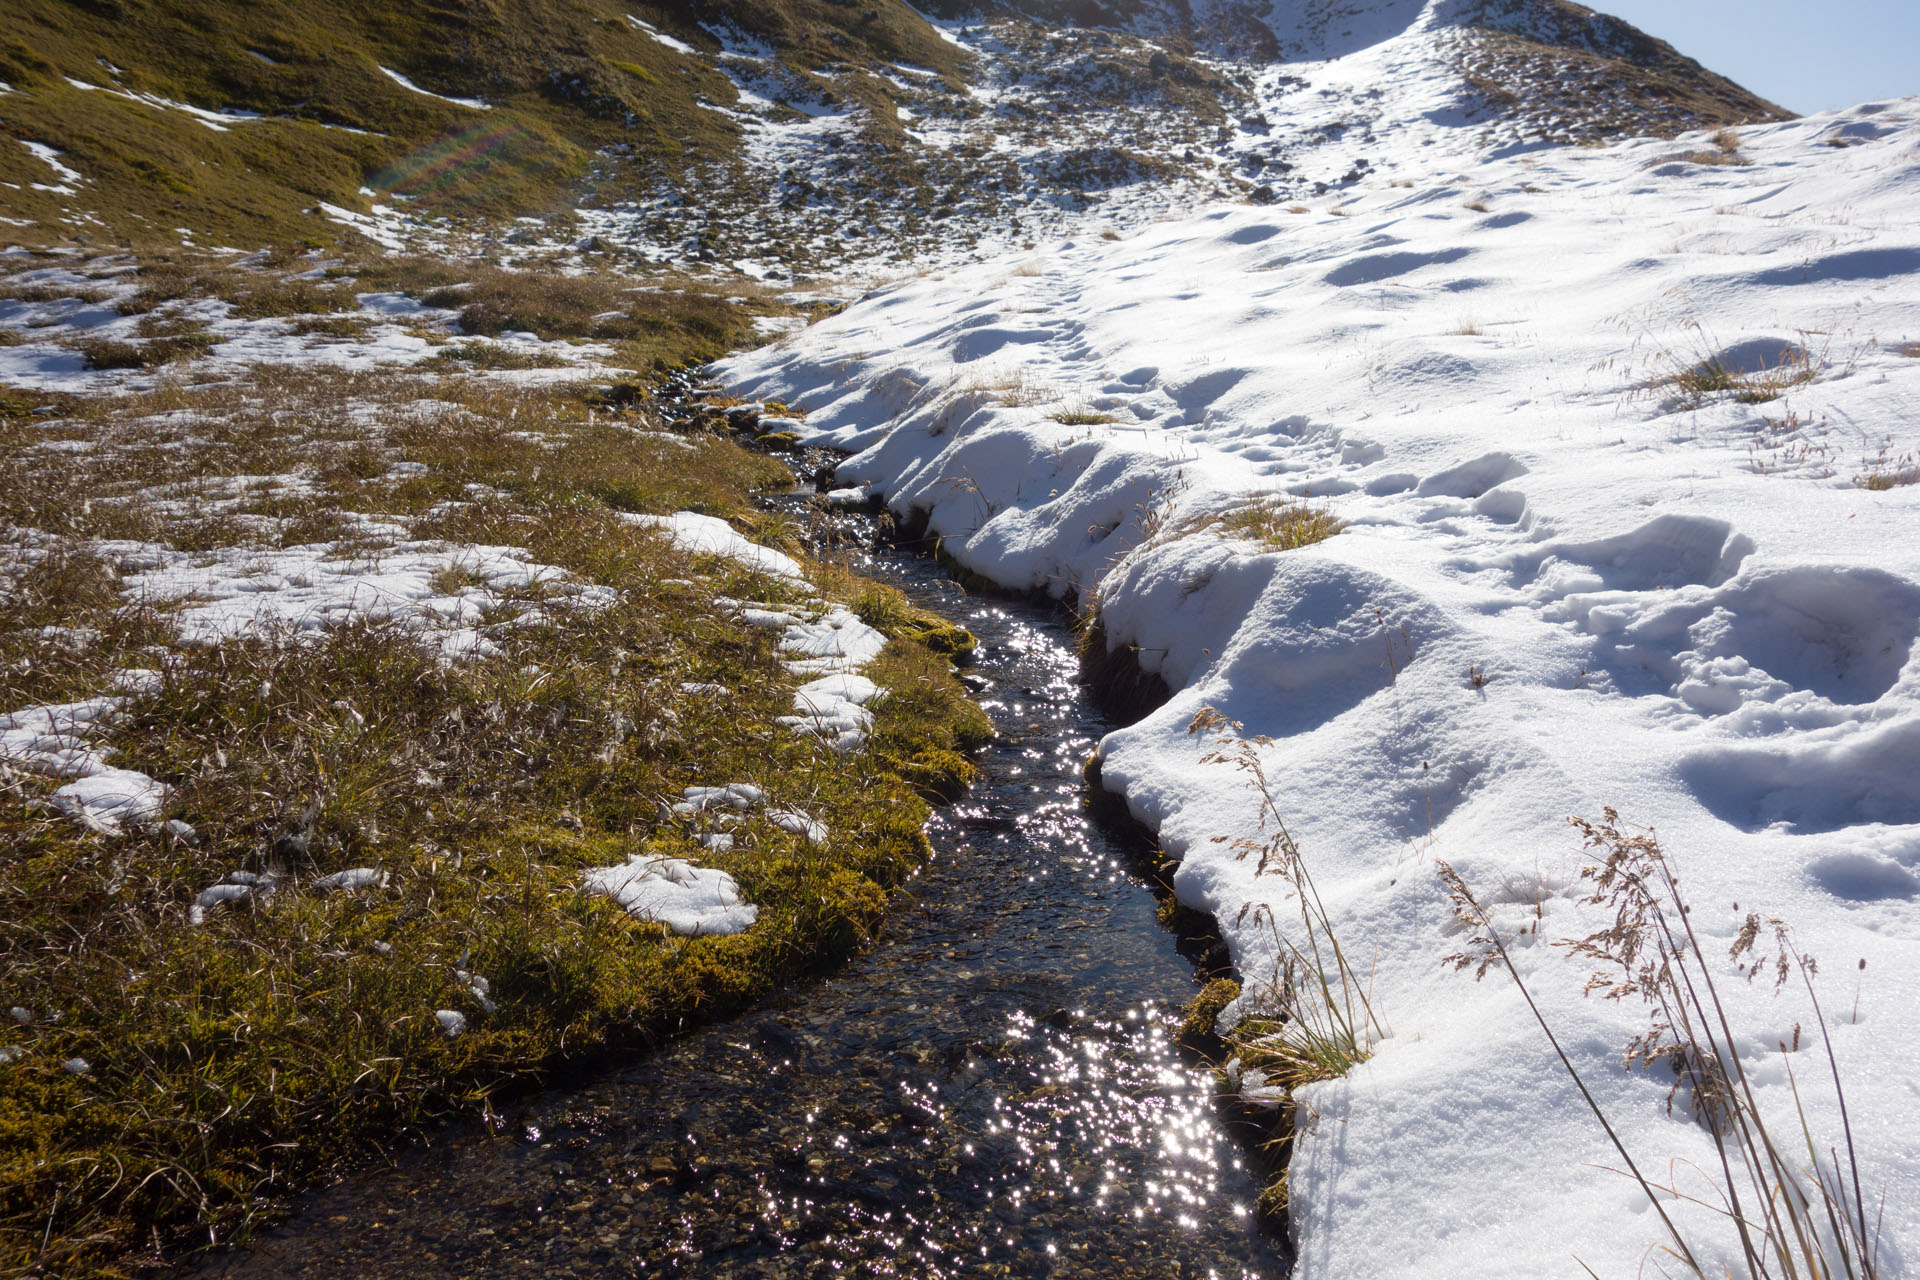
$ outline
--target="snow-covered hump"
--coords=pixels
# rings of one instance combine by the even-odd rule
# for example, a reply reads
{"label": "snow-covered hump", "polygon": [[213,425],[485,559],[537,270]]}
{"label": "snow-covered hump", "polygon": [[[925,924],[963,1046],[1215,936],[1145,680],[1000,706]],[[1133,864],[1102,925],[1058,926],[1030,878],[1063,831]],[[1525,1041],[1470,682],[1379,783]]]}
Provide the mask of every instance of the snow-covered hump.
{"label": "snow-covered hump", "polygon": [[[1785,916],[1832,974],[1826,1000],[1869,1189],[1891,1241],[1920,1237],[1920,1138],[1900,1122],[1920,1084],[1920,1017],[1903,978],[1920,966],[1920,539],[1920,228],[1920,99],[1710,136],[1434,164],[1413,135],[1378,137],[1385,180],[1306,208],[1216,206],[1117,241],[1088,238],[888,287],[782,343],[723,365],[731,391],[805,407],[807,441],[853,450],[843,481],[870,484],[899,514],[917,507],[960,565],[1007,585],[1097,600],[1109,639],[1167,682],[1171,701],[1102,744],[1103,779],[1180,859],[1180,899],[1215,914],[1243,972],[1257,981],[1276,960],[1265,904],[1284,923],[1291,909],[1229,839],[1260,835],[1259,808],[1239,772],[1209,764],[1188,723],[1208,706],[1273,739],[1261,759],[1350,952],[1368,957],[1374,1000],[1392,1033],[1350,1077],[1312,1088],[1289,1182],[1304,1275],[1507,1276],[1634,1273],[1661,1235],[1510,986],[1443,971],[1456,942],[1432,864],[1444,858],[1547,940],[1596,926],[1570,890],[1581,852],[1564,818],[1610,805],[1657,830],[1680,866],[1709,946],[1728,945],[1740,908]],[[1517,960],[1631,1148],[1665,1171],[1714,1165],[1706,1131],[1668,1114],[1668,1080],[1622,1070],[1620,1048],[1644,1026],[1635,1007],[1581,998],[1586,969],[1559,948],[1531,946]],[[1789,1078],[1824,1069],[1778,1048],[1817,1015],[1760,984],[1732,997],[1765,1106],[1793,1125]],[[1256,499],[1312,503],[1346,525],[1324,543],[1277,553],[1218,519]],[[1710,1210],[1667,1205],[1704,1240],[1721,1236]],[[1808,1099],[1815,1131],[1840,1141],[1830,1102]]]}

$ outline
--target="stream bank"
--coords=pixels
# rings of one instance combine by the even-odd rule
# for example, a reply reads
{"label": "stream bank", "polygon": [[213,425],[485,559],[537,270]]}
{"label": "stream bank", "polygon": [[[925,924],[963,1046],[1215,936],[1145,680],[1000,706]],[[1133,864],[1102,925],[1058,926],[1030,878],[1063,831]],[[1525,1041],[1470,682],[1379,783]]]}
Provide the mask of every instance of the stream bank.
{"label": "stream bank", "polygon": [[1209,1073],[1184,1061],[1173,1043],[1181,1012],[1196,990],[1192,964],[1160,921],[1125,834],[1095,820],[1080,770],[1109,724],[1079,679],[1073,634],[1055,610],[1030,602],[965,594],[930,558],[870,549],[842,518],[839,555],[977,636],[969,683],[996,723],[975,790],[928,822],[933,857],[908,884],[914,905],[892,916],[875,946],[828,980],[801,986],[573,1090],[529,1097],[490,1126],[471,1126],[312,1198],[302,1213],[246,1250],[208,1260],[200,1274],[222,1276],[498,1276],[523,1274],[765,1276],[1039,1276],[1279,1278],[1289,1262],[1256,1222],[1259,1179],[1217,1112]]}

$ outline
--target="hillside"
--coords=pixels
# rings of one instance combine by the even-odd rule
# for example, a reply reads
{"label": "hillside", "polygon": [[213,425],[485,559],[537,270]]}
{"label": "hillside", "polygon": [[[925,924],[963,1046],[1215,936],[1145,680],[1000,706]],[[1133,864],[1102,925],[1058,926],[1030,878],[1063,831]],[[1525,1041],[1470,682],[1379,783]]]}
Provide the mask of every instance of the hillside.
{"label": "hillside", "polygon": [[[1305,1277],[1334,1279],[1787,1274],[1746,1254],[1724,1205],[1755,1223],[1787,1204],[1816,1205],[1817,1268],[1780,1224],[1766,1238],[1804,1274],[1844,1275],[1831,1240],[1853,1239],[1851,1275],[1910,1276],[1920,1201],[1915,1127],[1920,861],[1920,236],[1909,213],[1920,178],[1920,97],[1755,128],[1541,150],[1461,166],[1411,132],[1379,140],[1392,183],[1280,208],[1217,205],[1111,240],[1088,237],[896,282],[808,329],[719,366],[729,389],[806,408],[805,439],[848,452],[836,482],[873,494],[971,575],[1077,604],[1097,679],[1158,694],[1148,714],[1103,739],[1092,774],[1158,836],[1180,903],[1216,918],[1245,986],[1214,1027],[1231,1041],[1226,1087],[1293,1137],[1284,1193]],[[1777,1146],[1746,1174],[1736,1128],[1758,1117]]]}
{"label": "hillside", "polygon": [[951,5],[926,17],[899,1],[782,0],[776,4],[450,3],[395,8],[338,0],[241,6],[218,0],[20,0],[0,52],[0,130],[19,144],[0,151],[0,214],[20,241],[256,247],[362,238],[423,248],[478,247],[509,255],[586,246],[619,263],[728,263],[755,275],[970,254],[1064,229],[1089,215],[1134,222],[1203,197],[1284,198],[1364,181],[1382,131],[1416,128],[1463,157],[1492,146],[1648,134],[1779,117],[1778,110],[1629,27],[1560,0],[1304,5],[998,4],[985,16]]}

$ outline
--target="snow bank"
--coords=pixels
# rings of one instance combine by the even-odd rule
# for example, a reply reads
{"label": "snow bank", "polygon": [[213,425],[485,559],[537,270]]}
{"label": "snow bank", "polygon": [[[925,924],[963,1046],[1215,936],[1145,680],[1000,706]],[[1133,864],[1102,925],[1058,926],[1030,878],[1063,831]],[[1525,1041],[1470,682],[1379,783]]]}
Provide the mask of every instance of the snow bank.
{"label": "snow bank", "polygon": [[[1010,586],[1098,600],[1110,639],[1168,682],[1171,702],[1102,743],[1102,775],[1177,858],[1180,900],[1214,913],[1240,967],[1255,982],[1272,972],[1277,946],[1259,904],[1290,918],[1276,882],[1235,856],[1232,838],[1260,835],[1255,797],[1186,727],[1207,706],[1270,738],[1260,757],[1349,952],[1365,958],[1390,1036],[1347,1078],[1308,1089],[1290,1181],[1304,1277],[1516,1276],[1637,1273],[1661,1231],[1509,984],[1443,970],[1457,943],[1433,862],[1451,861],[1529,944],[1590,931],[1596,919],[1572,891],[1581,853],[1564,819],[1612,804],[1674,853],[1709,946],[1726,946],[1745,910],[1783,915],[1825,967],[1824,994],[1870,1199],[1886,1211],[1885,1275],[1908,1274],[1920,1224],[1920,1011],[1909,990],[1920,965],[1920,483],[1920,135],[1920,99],[1741,130],[1740,164],[1697,164],[1705,137],[1528,153],[1453,173],[1383,129],[1381,169],[1400,176],[1335,208],[1217,207],[1119,241],[1067,241],[1030,259],[930,275],[881,290],[806,331],[721,366],[731,392],[806,407],[802,439],[855,452],[839,475],[928,520],[958,564]],[[1670,1080],[1619,1065],[1643,1011],[1581,996],[1587,970],[1558,947],[1520,944],[1515,961],[1638,1160],[1700,1195],[1715,1157],[1706,1131],[1667,1105]],[[1730,994],[1765,1108],[1792,1134],[1791,1064],[1823,1143],[1841,1140],[1816,1059],[1778,1047],[1817,1018],[1802,997],[1741,984]],[[1279,554],[1209,524],[1252,497],[1299,497],[1346,523],[1329,541]],[[1670,1206],[1699,1239],[1719,1233],[1709,1209]]]}

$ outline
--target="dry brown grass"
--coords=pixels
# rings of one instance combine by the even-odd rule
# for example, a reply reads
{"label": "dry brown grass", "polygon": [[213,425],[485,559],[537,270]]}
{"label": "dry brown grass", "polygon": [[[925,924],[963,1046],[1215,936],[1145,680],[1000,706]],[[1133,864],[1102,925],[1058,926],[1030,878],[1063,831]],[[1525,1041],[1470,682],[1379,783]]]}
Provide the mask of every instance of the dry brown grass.
{"label": "dry brown grass", "polygon": [[1343,528],[1342,523],[1327,510],[1308,501],[1281,494],[1270,493],[1253,496],[1244,504],[1208,521],[1222,537],[1250,539],[1269,551],[1288,551],[1311,545],[1333,536]]}
{"label": "dry brown grass", "polygon": [[[135,666],[163,672],[107,739],[125,763],[173,787],[166,814],[192,824],[191,842],[142,826],[112,838],[46,812],[52,780],[15,772],[0,778],[0,968],[33,1020],[8,1034],[26,1055],[0,1075],[0,1271],[101,1272],[149,1240],[224,1237],[253,1219],[265,1197],[451,1114],[478,1112],[493,1091],[598,1045],[668,1034],[860,945],[878,923],[889,890],[924,851],[919,795],[949,794],[971,775],[963,751],[986,731],[938,652],[960,641],[876,598],[870,610],[901,638],[868,672],[889,687],[867,754],[850,759],[772,723],[791,708],[791,684],[766,633],[742,628],[711,602],[716,594],[780,600],[792,590],[723,561],[691,557],[621,515],[688,509],[741,517],[755,489],[792,483],[786,467],[715,436],[664,440],[600,405],[596,387],[531,388],[471,377],[279,367],[106,399],[0,397],[0,521],[20,531],[0,560],[0,710],[103,693],[113,670]],[[261,628],[214,647],[178,647],[168,610],[125,597],[114,538],[229,556],[331,542],[333,555],[375,560],[395,534],[369,535],[354,514],[400,523],[410,538],[515,546],[556,571],[547,584],[492,593],[480,622],[498,654],[449,664],[402,623],[347,622],[305,639]],[[581,871],[644,853],[696,857],[731,872],[763,915],[738,938],[678,938],[579,892]],[[729,853],[704,850],[658,803],[690,785],[750,779],[829,826],[821,848],[752,816]],[[187,924],[194,895],[234,869],[282,874],[279,892]],[[381,871],[381,885],[352,893],[311,892],[314,877],[361,865]],[[559,574],[615,592],[605,608],[577,609],[549,590]],[[446,592],[475,585],[456,558],[435,579]],[[465,1012],[469,1029],[453,1039],[433,1019],[442,1007]],[[726,683],[727,700],[686,695],[686,682]]]}
{"label": "dry brown grass", "polygon": [[[1671,1072],[1670,1108],[1683,1106],[1713,1135],[1721,1157],[1717,1167],[1671,1162],[1661,1184],[1659,1167],[1644,1173],[1563,1047],[1511,957],[1508,938],[1462,876],[1443,861],[1438,870],[1468,943],[1444,962],[1480,977],[1503,969],[1516,985],[1563,1067],[1665,1229],[1663,1252],[1686,1274],[1702,1278],[1729,1274],[1724,1265],[1701,1262],[1705,1241],[1678,1226],[1662,1202],[1683,1201],[1706,1207],[1722,1232],[1715,1243],[1741,1256],[1747,1276],[1879,1278],[1881,1232],[1875,1199],[1864,1190],[1839,1068],[1814,980],[1817,964],[1798,950],[1786,921],[1748,912],[1722,957],[1704,944],[1673,860],[1650,828],[1632,828],[1608,807],[1599,821],[1570,817],[1591,856],[1579,875],[1589,891],[1583,904],[1599,909],[1603,926],[1588,935],[1560,940],[1570,955],[1595,966],[1585,990],[1647,1008],[1647,1026],[1625,1046],[1624,1065]],[[1810,1090],[1831,1078],[1840,1119],[1839,1133],[1815,1136],[1790,1055],[1804,1047],[1800,1027],[1775,1040],[1794,1099],[1797,1126],[1771,1125],[1758,1103],[1752,1063],[1769,1050],[1735,1031],[1717,979],[1729,965],[1750,982],[1765,973],[1777,991],[1791,982],[1805,991],[1825,1058],[1804,1083]]]}

